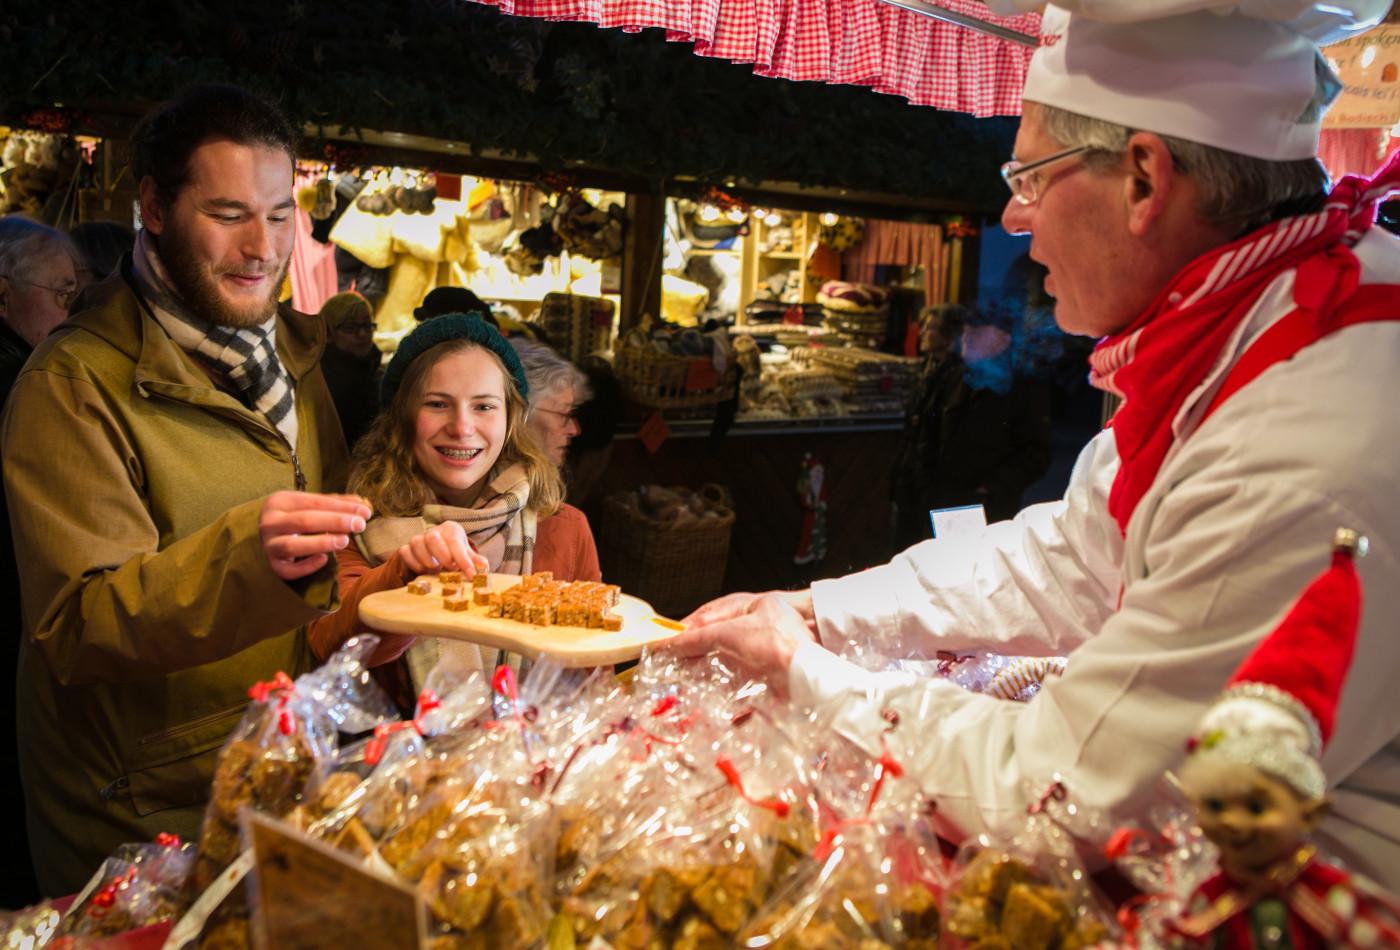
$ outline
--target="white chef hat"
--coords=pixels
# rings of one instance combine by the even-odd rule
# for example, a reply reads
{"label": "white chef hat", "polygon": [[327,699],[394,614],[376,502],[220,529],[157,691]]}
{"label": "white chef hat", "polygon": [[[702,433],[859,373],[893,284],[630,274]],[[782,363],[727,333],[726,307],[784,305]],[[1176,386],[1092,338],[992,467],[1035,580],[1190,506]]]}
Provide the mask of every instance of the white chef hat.
{"label": "white chef hat", "polygon": [[[1341,87],[1317,49],[1317,43],[1334,41],[1376,24],[1389,8],[1390,0],[1342,0],[1334,5],[1290,0],[1249,0],[1227,3],[1216,0],[1062,0],[1065,6],[1049,5],[1042,20],[1042,41],[1030,64],[1023,99],[1091,117],[1274,161],[1315,157],[1322,114]],[[1011,13],[1027,0],[994,0],[992,8]]]}

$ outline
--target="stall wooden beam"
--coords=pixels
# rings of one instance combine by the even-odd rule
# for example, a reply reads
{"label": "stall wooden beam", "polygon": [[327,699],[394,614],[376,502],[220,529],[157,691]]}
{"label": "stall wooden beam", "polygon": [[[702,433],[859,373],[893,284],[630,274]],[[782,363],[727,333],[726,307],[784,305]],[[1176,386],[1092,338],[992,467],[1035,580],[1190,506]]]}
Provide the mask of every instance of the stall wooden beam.
{"label": "stall wooden beam", "polygon": [[660,193],[628,192],[626,207],[628,221],[622,273],[622,297],[618,331],[619,337],[640,323],[644,314],[660,316],[664,226],[665,216],[665,196]]}

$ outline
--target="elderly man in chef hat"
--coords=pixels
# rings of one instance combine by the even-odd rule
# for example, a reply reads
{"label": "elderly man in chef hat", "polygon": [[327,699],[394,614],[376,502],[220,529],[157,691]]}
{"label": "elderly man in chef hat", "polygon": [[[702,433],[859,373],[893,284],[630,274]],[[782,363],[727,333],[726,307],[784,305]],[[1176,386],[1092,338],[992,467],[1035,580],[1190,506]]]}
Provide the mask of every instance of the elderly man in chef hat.
{"label": "elderly man in chef hat", "polygon": [[[1063,501],[1029,508],[974,535],[922,542],[882,566],[795,592],[731,595],[698,610],[673,648],[683,655],[719,653],[807,705],[827,704],[834,727],[876,752],[891,721],[917,740],[903,765],[962,832],[975,833],[1025,809],[1027,790],[1060,772],[1071,794],[1122,819],[1138,813],[1229,673],[1274,624],[1313,571],[1313,554],[1338,522],[1361,526],[1373,540],[1368,602],[1352,676],[1323,765],[1335,807],[1320,829],[1323,848],[1392,888],[1400,887],[1400,542],[1400,419],[1394,390],[1400,363],[1400,247],[1373,223],[1376,203],[1400,178],[1395,161],[1371,180],[1345,179],[1331,190],[1315,156],[1322,114],[1339,87],[1317,47],[1376,24],[1390,3],[1349,0],[1324,5],[1281,0],[1075,0],[1047,10],[1024,92],[1025,107],[1012,159],[1001,170],[1012,192],[1002,219],[1008,231],[1030,234],[1030,255],[1047,266],[1059,324],[1068,331],[1102,338],[1091,359],[1092,381],[1124,400],[1110,426],[1083,450]],[[1067,670],[1024,705],[966,693],[934,676],[865,671],[842,657],[858,653],[907,658],[973,649],[1068,658]],[[1032,8],[1033,0],[994,0],[1001,14]]]}

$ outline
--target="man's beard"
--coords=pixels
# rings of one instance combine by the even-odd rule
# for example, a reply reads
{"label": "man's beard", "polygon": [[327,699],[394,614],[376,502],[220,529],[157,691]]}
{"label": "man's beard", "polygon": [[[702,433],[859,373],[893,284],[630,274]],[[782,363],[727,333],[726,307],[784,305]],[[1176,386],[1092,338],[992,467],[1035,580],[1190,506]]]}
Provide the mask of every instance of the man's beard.
{"label": "man's beard", "polygon": [[[282,262],[272,279],[267,297],[260,301],[240,307],[231,306],[222,295],[217,285],[218,275],[212,276],[205,263],[191,253],[189,244],[182,240],[178,232],[167,227],[159,242],[159,254],[174,287],[187,307],[196,315],[216,325],[237,329],[249,328],[263,324],[275,314],[280,293],[290,260]],[[251,270],[243,273],[269,273],[264,270]]]}

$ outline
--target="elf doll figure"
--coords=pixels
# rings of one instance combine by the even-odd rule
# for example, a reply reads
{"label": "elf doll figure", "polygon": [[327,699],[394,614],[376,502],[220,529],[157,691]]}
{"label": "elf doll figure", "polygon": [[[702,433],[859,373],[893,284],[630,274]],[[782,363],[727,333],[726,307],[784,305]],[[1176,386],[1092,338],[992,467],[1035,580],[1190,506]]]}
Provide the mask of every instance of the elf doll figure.
{"label": "elf doll figure", "polygon": [[1220,852],[1219,871],[1195,891],[1182,918],[1172,923],[1176,946],[1222,948],[1400,947],[1400,907],[1372,883],[1326,862],[1307,839],[1326,811],[1325,778],[1319,759],[1332,731],[1335,710],[1353,652],[1361,605],[1361,588],[1352,559],[1366,544],[1354,531],[1340,529],[1335,540],[1331,566],[1309,586],[1279,626],[1243,663],[1199,727],[1180,777],[1197,810],[1199,825]]}

